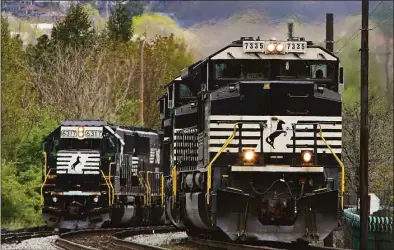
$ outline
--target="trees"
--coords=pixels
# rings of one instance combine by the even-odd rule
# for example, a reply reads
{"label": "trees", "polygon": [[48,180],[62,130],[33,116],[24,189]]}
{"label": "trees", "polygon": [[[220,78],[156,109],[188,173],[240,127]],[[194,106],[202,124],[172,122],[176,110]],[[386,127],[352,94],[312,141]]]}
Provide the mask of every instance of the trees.
{"label": "trees", "polygon": [[2,136],[2,158],[9,159],[15,161],[18,157],[18,151],[21,144],[26,139],[23,135],[28,131],[33,122],[32,117],[27,115],[32,111],[34,105],[35,93],[30,90],[28,83],[28,74],[26,57],[22,45],[22,41],[16,38],[11,38],[8,28],[8,24],[7,20],[2,18],[1,22],[2,24],[1,34],[2,38],[1,50],[2,64],[1,70],[2,78],[1,94],[2,100],[1,110],[2,120],[1,126]]}
{"label": "trees", "polygon": [[122,41],[124,42],[129,41],[132,35],[132,16],[130,16],[126,8],[127,7],[120,3],[118,3],[115,8],[111,12],[111,14],[107,23],[107,35],[110,40],[117,41]]}
{"label": "trees", "polygon": [[[160,125],[157,113],[158,108],[157,99],[162,95],[163,89],[163,85],[167,83],[174,78],[179,75],[180,71],[187,65],[192,64],[192,54],[186,49],[186,45],[183,39],[177,38],[173,35],[168,36],[170,37],[162,36],[157,36],[149,42],[145,42],[144,47],[144,73],[145,93],[144,100],[145,126],[156,128]],[[139,99],[136,95],[135,99]],[[153,109],[157,112],[152,112]]]}
{"label": "trees", "polygon": [[[63,118],[70,119],[85,119],[89,118],[114,119],[114,115],[125,105],[127,95],[133,82],[136,63],[132,51],[128,50],[127,46],[117,45],[115,51],[113,46],[101,44],[100,47],[84,48],[78,48],[70,47],[66,49],[56,47],[54,57],[48,59],[46,63],[35,72],[31,82],[35,90],[39,93],[40,99],[40,105],[53,107]],[[46,70],[48,66],[51,70]]]}
{"label": "trees", "polygon": [[[384,78],[384,70],[372,51],[370,56],[369,77],[369,173],[368,173],[371,193],[383,189],[392,189],[393,183],[392,171],[388,171],[392,168],[393,158],[392,159],[393,145],[392,138],[393,130],[392,126],[393,120],[393,104],[387,101],[385,86],[382,82]],[[360,58],[358,50],[361,39],[357,39],[348,44],[347,49],[341,52],[340,57],[345,70],[345,76],[346,88],[343,99],[343,109],[342,113],[343,119],[343,150],[342,157],[346,170],[346,180],[347,192],[357,192],[359,184],[359,174],[360,154],[359,150],[360,116]]]}
{"label": "trees", "polygon": [[85,47],[93,44],[95,36],[95,30],[93,27],[88,14],[84,8],[81,4],[77,4],[71,6],[67,14],[64,19],[57,24],[52,30],[51,36],[53,42],[62,46]]}
{"label": "trees", "polygon": [[[30,162],[23,156],[25,147],[37,120],[35,92],[29,87],[29,74],[27,64],[26,55],[23,50],[22,42],[16,38],[11,37],[8,29],[7,20],[2,18],[1,22],[2,24],[1,35],[2,39],[1,48],[2,65],[1,69],[2,79],[1,93],[2,97],[1,109],[2,121],[1,126],[2,140],[1,144],[2,162],[1,161],[2,178],[1,182],[2,188],[2,204],[1,209],[3,216],[3,223],[14,223],[23,222],[21,226],[35,224],[39,223],[38,205],[39,201],[37,190],[39,182],[39,168],[30,165],[31,161]],[[41,158],[34,159],[35,163],[40,162]]]}

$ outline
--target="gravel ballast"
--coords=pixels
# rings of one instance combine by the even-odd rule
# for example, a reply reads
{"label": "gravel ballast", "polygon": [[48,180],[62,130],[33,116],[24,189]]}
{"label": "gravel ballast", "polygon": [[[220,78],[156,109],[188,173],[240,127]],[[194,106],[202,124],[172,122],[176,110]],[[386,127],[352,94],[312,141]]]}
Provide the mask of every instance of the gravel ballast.
{"label": "gravel ballast", "polygon": [[58,250],[58,248],[56,248],[54,243],[55,241],[58,237],[56,234],[55,236],[51,236],[39,238],[34,238],[22,241],[21,243],[15,244],[2,244],[1,247],[2,250]]}
{"label": "gravel ballast", "polygon": [[157,246],[167,245],[171,243],[178,242],[182,240],[187,239],[188,235],[184,232],[175,232],[173,233],[163,233],[157,234],[141,235],[125,238],[125,240],[130,241],[131,241],[142,244]]}

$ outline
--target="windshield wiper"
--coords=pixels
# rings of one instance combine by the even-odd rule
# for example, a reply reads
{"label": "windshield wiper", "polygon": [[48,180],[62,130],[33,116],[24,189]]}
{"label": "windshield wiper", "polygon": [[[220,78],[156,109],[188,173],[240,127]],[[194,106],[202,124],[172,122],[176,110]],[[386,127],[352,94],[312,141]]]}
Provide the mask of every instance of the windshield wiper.
{"label": "windshield wiper", "polygon": [[240,65],[241,69],[241,77],[244,78],[243,70],[244,66],[239,60],[240,59],[236,59],[232,54],[233,53],[227,52],[227,55],[231,57],[233,60],[234,58],[234,61]]}
{"label": "windshield wiper", "polygon": [[267,67],[269,71],[270,69],[270,61],[269,60],[265,60],[259,56],[260,55],[256,52],[252,53],[257,57],[263,62],[265,63],[267,61],[268,62],[267,65],[262,64],[265,66],[266,66],[266,69]]}
{"label": "windshield wiper", "polygon": [[310,65],[308,61],[307,60],[303,60],[297,53],[291,53],[294,55],[299,59],[303,61],[307,66],[308,67],[310,67]]}
{"label": "windshield wiper", "polygon": [[325,56],[321,53],[318,53],[318,55],[322,57],[327,63],[331,68],[335,68],[335,67],[332,63],[331,61],[327,60]]}

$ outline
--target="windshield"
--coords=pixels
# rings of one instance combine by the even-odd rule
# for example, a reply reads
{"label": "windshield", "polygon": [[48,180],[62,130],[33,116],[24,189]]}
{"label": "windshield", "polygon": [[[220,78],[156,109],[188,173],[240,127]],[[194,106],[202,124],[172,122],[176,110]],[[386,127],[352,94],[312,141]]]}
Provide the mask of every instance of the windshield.
{"label": "windshield", "polygon": [[215,69],[215,79],[219,80],[223,79],[236,79],[253,80],[257,79],[262,80],[276,80],[282,77],[298,79],[328,79],[330,80],[335,79],[335,70],[333,62],[321,61],[287,60],[289,61],[281,60],[216,60],[214,65]]}
{"label": "windshield", "polygon": [[61,138],[59,144],[59,150],[100,150],[100,147],[101,139],[83,139],[83,140],[68,138]]}

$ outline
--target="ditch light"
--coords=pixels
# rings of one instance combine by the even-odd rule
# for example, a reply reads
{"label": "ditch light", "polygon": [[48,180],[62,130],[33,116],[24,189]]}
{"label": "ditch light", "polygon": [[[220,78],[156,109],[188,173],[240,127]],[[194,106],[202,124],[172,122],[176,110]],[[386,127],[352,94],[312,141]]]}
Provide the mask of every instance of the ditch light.
{"label": "ditch light", "polygon": [[302,165],[310,165],[312,164],[313,154],[312,152],[308,150],[303,150],[305,151],[301,151],[301,159]]}

